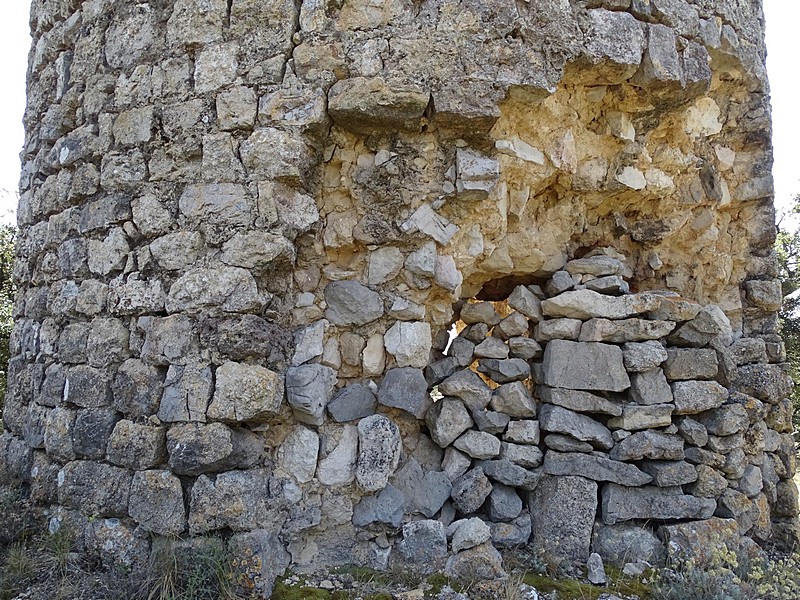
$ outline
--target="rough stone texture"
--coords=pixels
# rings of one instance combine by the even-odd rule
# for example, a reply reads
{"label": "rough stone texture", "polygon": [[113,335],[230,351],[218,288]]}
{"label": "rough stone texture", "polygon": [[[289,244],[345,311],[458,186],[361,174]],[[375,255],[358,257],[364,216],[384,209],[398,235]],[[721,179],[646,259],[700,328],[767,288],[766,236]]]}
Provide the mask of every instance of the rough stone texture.
{"label": "rough stone texture", "polygon": [[374,415],[363,419],[358,423],[359,450],[355,476],[359,486],[366,492],[373,492],[378,491],[385,487],[390,476],[398,465],[401,447],[400,432],[397,426],[386,417],[379,415]]}
{"label": "rough stone texture", "polygon": [[634,560],[644,560],[655,566],[663,566],[666,556],[665,546],[652,530],[646,527],[630,523],[621,523],[614,525],[608,525],[598,522],[595,526],[592,539],[592,549],[599,554],[606,562],[619,568]]}
{"label": "rough stone texture", "polygon": [[453,481],[451,495],[455,508],[460,512],[464,514],[469,514],[474,512],[482,505],[493,489],[491,484],[481,468],[476,467]]}
{"label": "rough stone texture", "polygon": [[557,477],[548,475],[528,497],[528,505],[531,513],[532,527],[531,545],[534,549],[545,552],[549,555],[582,562],[588,557],[594,520],[597,509],[597,484],[593,481],[579,477],[571,476]]}
{"label": "rough stone texture", "polygon": [[[556,469],[614,480],[654,482],[624,490],[641,519],[677,506],[681,520],[703,518],[710,504],[760,544],[798,539],[789,377],[775,319],[782,298],[772,249],[775,233],[762,10],[757,2],[659,0],[516,3],[436,2],[173,0],[146,3],[34,1],[14,280],[18,286],[0,450],[0,479],[31,485],[32,499],[51,505],[55,519],[77,516],[76,532],[106,561],[145,562],[151,541],[133,528],[178,532],[180,507],[188,504],[189,535],[229,529],[241,592],[269,597],[276,576],[291,563],[299,572],[352,563],[383,569],[417,561],[427,548],[406,536],[407,559],[392,531],[422,515],[450,523],[464,507],[486,522],[497,545],[527,544],[536,510],[520,513],[515,498],[549,480],[540,515],[560,510]],[[464,580],[503,574],[497,550],[485,541],[450,557],[448,572]],[[455,410],[423,421],[434,399]],[[466,478],[474,487],[449,489],[450,479]]]}
{"label": "rough stone texture", "polygon": [[543,384],[553,387],[586,390],[622,391],[630,387],[630,381],[625,370],[622,351],[618,347],[599,343],[579,343],[561,340],[553,340],[545,348],[543,368]]}
{"label": "rough stone texture", "polygon": [[629,488],[611,483],[602,489],[602,517],[605,524],[613,525],[619,522],[638,519],[674,520],[685,519],[705,519],[712,516],[716,507],[716,501],[682,494],[679,487],[667,488],[648,487],[640,488]]}

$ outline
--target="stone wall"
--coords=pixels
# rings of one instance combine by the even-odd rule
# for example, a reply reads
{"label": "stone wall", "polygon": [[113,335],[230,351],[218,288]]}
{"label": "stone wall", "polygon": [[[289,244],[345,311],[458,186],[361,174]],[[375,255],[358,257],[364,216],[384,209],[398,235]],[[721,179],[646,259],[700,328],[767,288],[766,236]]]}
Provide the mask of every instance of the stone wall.
{"label": "stone wall", "polygon": [[34,0],[16,277],[20,287],[0,448],[2,479],[25,482],[36,501],[53,507],[52,527],[74,526],[89,550],[130,566],[146,556],[152,536],[223,533],[231,552],[260,557],[244,574],[266,594],[283,569],[310,570],[351,562],[383,569],[394,562],[491,577],[502,571],[496,547],[524,544],[570,559],[584,560],[591,546],[611,561],[632,549],[663,561],[663,543],[709,530],[787,546],[798,539],[788,379],[776,326],[781,294],[775,272],[769,113],[760,3],[731,0],[547,0],[532,1],[276,0]]}

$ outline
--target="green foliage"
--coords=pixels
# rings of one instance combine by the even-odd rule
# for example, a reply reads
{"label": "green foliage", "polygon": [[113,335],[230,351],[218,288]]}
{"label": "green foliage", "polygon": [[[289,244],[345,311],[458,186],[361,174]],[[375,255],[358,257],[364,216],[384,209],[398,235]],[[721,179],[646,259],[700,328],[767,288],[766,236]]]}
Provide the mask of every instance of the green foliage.
{"label": "green foliage", "polygon": [[[775,248],[778,259],[779,273],[784,299],[783,306],[779,316],[780,333],[786,345],[787,361],[790,366],[790,373],[795,381],[800,381],[800,230],[784,225],[785,217],[779,222]],[[800,427],[800,386],[796,386],[792,398],[795,410],[794,415],[796,429]],[[800,216],[800,196],[796,200],[792,213]]]}
{"label": "green foliage", "polygon": [[9,359],[9,342],[13,324],[13,309],[15,289],[12,275],[13,271],[14,251],[17,230],[10,225],[0,226],[0,417],[2,413],[2,403],[6,388],[6,372]]}

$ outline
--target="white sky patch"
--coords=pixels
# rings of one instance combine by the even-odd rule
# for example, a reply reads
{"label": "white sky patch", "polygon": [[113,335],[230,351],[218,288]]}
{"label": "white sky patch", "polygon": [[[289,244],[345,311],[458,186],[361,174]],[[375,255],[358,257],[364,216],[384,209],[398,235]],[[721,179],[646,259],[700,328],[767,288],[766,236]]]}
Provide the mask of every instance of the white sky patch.
{"label": "white sky patch", "polygon": [[[800,20],[800,2],[793,0],[763,0],[767,25],[768,69],[770,76],[775,162],[774,167],[776,202],[779,212],[789,209],[794,197],[800,194],[800,172],[797,148],[800,144],[800,112],[797,108],[797,100],[800,96],[800,78],[796,74],[797,34],[796,25]],[[28,19],[30,3],[26,0],[11,0],[3,5],[3,17],[0,21],[0,78],[4,89],[0,97],[0,223],[12,222],[17,200],[16,195],[20,169],[19,155],[24,141],[22,120],[25,104],[25,74],[30,43]]]}

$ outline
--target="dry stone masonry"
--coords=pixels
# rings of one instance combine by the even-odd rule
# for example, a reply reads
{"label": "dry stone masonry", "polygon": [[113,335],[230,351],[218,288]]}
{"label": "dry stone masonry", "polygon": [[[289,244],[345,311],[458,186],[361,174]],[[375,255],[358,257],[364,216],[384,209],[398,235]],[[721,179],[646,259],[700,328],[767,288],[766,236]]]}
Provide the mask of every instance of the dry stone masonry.
{"label": "dry stone masonry", "polygon": [[311,571],[346,564],[442,571],[455,578],[496,578],[504,573],[499,549],[526,546],[557,559],[587,562],[598,579],[598,557],[621,566],[632,556],[656,564],[718,544],[791,546],[800,539],[788,375],[776,317],[782,298],[775,265],[769,112],[760,3],[734,0],[343,0],[150,0],[34,0],[15,278],[19,286],[0,451],[0,478],[27,485],[34,500],[51,508],[51,529],[73,528],[85,549],[109,565],[141,566],[155,536],[181,536],[189,549],[221,535],[243,571],[240,578],[266,598],[284,570]]}

